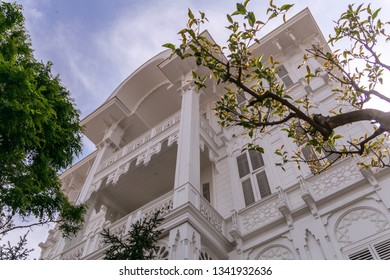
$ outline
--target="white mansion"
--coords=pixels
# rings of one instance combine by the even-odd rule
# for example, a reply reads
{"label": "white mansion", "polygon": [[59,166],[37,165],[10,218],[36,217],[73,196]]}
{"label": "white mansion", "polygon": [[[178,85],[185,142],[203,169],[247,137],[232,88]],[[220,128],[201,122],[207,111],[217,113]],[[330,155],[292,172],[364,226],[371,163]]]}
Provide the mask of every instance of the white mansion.
{"label": "white mansion", "polygon": [[[73,240],[64,240],[56,229],[50,231],[47,240],[41,244],[41,259],[101,259],[105,249],[101,242],[101,230],[106,227],[118,234],[125,235],[134,221],[147,217],[160,210],[164,217],[163,232],[158,243],[157,259],[390,259],[390,170],[384,169],[374,174],[369,171],[361,172],[354,158],[346,158],[315,177],[306,165],[299,169],[293,164],[287,165],[284,171],[274,165],[279,160],[273,152],[282,145],[292,151],[298,147],[276,127],[256,140],[265,150],[264,155],[241,150],[248,139],[242,135],[239,128],[222,129],[218,124],[212,108],[222,92],[217,86],[209,86],[199,94],[187,82],[192,70],[196,67],[192,62],[175,58],[169,59],[170,51],[164,51],[148,61],[126,79],[101,106],[83,120],[86,136],[98,147],[94,152],[61,174],[64,191],[75,204],[86,202],[89,206],[84,227]],[[325,44],[325,39],[307,8],[264,37],[257,50],[266,56],[272,55],[283,63],[279,76],[295,96],[310,94],[316,103],[318,111],[324,114],[338,106],[330,96],[332,83],[326,76],[316,78],[308,86],[304,81],[304,70],[297,70],[306,48],[314,43]],[[361,123],[348,127],[348,135],[362,135],[371,128],[369,124]],[[317,61],[310,61],[312,68],[320,67]]]}

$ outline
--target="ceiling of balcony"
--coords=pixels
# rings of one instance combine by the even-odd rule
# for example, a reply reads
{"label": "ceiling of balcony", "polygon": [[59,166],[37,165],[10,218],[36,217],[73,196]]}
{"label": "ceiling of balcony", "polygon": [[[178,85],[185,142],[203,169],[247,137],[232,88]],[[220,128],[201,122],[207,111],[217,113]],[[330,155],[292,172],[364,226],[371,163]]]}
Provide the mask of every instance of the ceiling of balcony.
{"label": "ceiling of balcony", "polygon": [[113,185],[114,184],[103,185],[99,195],[99,199],[110,208],[115,209],[123,215],[130,213],[151,201],[172,190],[174,185],[174,181],[176,161],[177,145],[173,145],[169,148],[165,142],[159,154],[153,156],[146,166],[142,163],[137,166],[135,160],[130,164],[129,171],[125,174],[121,175],[117,183]]}
{"label": "ceiling of balcony", "polygon": [[[136,166],[135,161],[131,162],[129,170],[126,174],[121,175],[117,183],[113,185],[112,183],[106,184],[106,180],[103,181],[100,191],[97,193],[99,201],[118,212],[120,217],[128,214],[136,210],[151,201],[173,190],[174,184],[176,163],[177,151],[177,144],[168,147],[166,142],[164,142],[160,153],[153,156],[146,166],[142,163]],[[200,159],[201,169],[209,168],[210,166],[207,150],[200,153]]]}

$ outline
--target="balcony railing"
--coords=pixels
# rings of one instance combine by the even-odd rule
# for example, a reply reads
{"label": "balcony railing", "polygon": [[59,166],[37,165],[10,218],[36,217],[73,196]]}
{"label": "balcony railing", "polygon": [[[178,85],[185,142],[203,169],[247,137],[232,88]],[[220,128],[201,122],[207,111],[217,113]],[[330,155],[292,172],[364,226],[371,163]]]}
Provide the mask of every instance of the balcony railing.
{"label": "balcony railing", "polygon": [[[116,221],[107,227],[110,231],[110,232],[122,237],[125,236],[130,229],[132,224],[139,219],[148,218],[152,217],[158,210],[163,217],[173,211],[173,195],[174,191],[173,190],[152,201],[140,208]],[[85,239],[75,242],[73,246],[63,252],[60,256],[61,259],[79,259],[88,258],[88,255],[100,252],[104,246],[102,241],[101,230]],[[209,202],[200,195],[199,194],[200,202],[200,207],[199,212],[210,225],[219,232],[224,235],[226,234],[226,229],[225,222],[222,216],[211,206]]]}
{"label": "balcony railing", "polygon": [[[172,211],[173,207],[173,191],[172,191],[156,199],[133,212],[125,216],[108,226],[110,232],[119,236],[123,237],[130,230],[131,224],[140,219],[150,217],[159,210],[162,216],[164,216]],[[103,247],[101,231],[88,238],[83,240],[77,244],[66,250],[61,254],[61,259],[80,259],[89,254],[99,250]]]}
{"label": "balcony railing", "polygon": [[114,163],[118,161],[127,155],[140,148],[154,139],[165,131],[175,126],[176,127],[180,120],[180,112],[177,113],[168,118],[150,130],[141,135],[116,152],[107,159],[101,163],[100,170],[104,169],[108,167]]}
{"label": "balcony railing", "polygon": [[300,179],[297,183],[284,189],[279,187],[277,191],[269,196],[237,212],[233,211],[232,216],[232,230],[237,229],[242,235],[246,235],[266,227],[275,222],[284,222],[291,227],[292,223],[291,214],[301,210],[307,207],[314,217],[318,217],[317,202],[325,198],[343,191],[350,187],[353,188],[354,184],[364,179],[362,172],[360,172],[354,159],[349,158],[339,162],[324,172],[318,175]]}
{"label": "balcony railing", "polygon": [[219,232],[223,234],[225,233],[225,225],[223,217],[218,213],[202,195],[199,195],[200,199],[200,208],[199,210],[202,216]]}

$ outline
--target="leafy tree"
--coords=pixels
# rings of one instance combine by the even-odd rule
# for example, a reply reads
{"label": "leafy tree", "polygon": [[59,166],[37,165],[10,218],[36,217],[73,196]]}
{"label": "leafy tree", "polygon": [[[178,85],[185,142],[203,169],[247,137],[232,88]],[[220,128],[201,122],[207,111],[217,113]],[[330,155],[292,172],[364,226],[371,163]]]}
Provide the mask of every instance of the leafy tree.
{"label": "leafy tree", "polygon": [[106,250],[104,259],[113,260],[149,260],[154,259],[154,255],[157,250],[156,242],[162,231],[161,229],[157,229],[164,219],[158,215],[161,213],[157,210],[152,217],[136,221],[128,232],[126,237],[122,237],[111,233],[109,229],[104,229],[102,233],[103,241],[104,244],[108,244],[110,247]]}
{"label": "leafy tree", "polygon": [[[226,46],[222,46],[210,40],[202,30],[202,25],[208,20],[202,11],[198,19],[189,9],[187,26],[179,32],[181,43],[178,47],[170,43],[163,45],[172,50],[172,55],[176,55],[183,59],[194,59],[199,67],[209,69],[209,74],[203,75],[193,72],[193,81],[198,89],[205,87],[208,80],[215,80],[218,85],[224,86],[225,93],[216,104],[215,110],[221,125],[225,127],[240,126],[253,140],[258,132],[266,132],[268,128],[278,126],[302,148],[308,147],[325,154],[323,158],[304,159],[299,150],[290,155],[283,147],[274,152],[282,157],[280,165],[290,161],[310,163],[312,170],[320,171],[342,158],[353,155],[360,156],[362,165],[367,166],[385,167],[390,166],[389,150],[385,144],[390,131],[390,112],[365,108],[364,105],[374,96],[389,105],[390,98],[378,90],[378,85],[382,85],[384,73],[390,70],[390,66],[383,61],[381,55],[375,50],[380,42],[387,43],[390,38],[385,29],[389,23],[381,21],[378,17],[380,9],[372,9],[371,5],[349,5],[347,11],[343,13],[334,28],[335,34],[331,35],[328,43],[332,45],[345,40],[352,45],[350,49],[330,51],[328,46],[316,44],[310,47],[303,59],[303,66],[310,59],[315,59],[323,66],[319,69],[312,69],[307,65],[307,83],[315,76],[325,76],[339,85],[331,92],[331,97],[348,105],[336,112],[330,112],[330,116],[314,113],[312,99],[306,93],[302,99],[292,96],[278,76],[280,63],[273,58],[254,55],[255,46],[261,43],[258,37],[260,31],[271,21],[281,16],[285,19],[285,15],[293,5],[287,4],[278,7],[271,0],[264,20],[259,20],[257,15],[248,8],[250,0],[237,4],[235,12],[227,15],[229,35]],[[344,127],[349,124],[371,120],[374,124],[371,135],[362,135],[358,138],[348,139],[343,135],[336,133],[335,129]],[[263,153],[263,148],[251,143],[246,147]]]}
{"label": "leafy tree", "polygon": [[33,251],[33,249],[28,249],[24,247],[27,245],[27,238],[28,232],[22,236],[20,236],[20,239],[16,245],[11,245],[11,244],[9,240],[5,246],[5,244],[0,246],[0,260],[24,260],[28,258],[29,253]]}
{"label": "leafy tree", "polygon": [[[11,231],[18,228],[26,228],[51,222],[59,222],[61,230],[67,236],[76,232],[82,224],[85,205],[72,205],[61,190],[61,184],[57,175],[59,171],[65,168],[72,163],[73,157],[81,151],[81,136],[82,130],[79,124],[79,113],[76,109],[67,89],[62,85],[58,76],[54,76],[51,72],[52,64],[37,61],[34,57],[29,35],[25,27],[25,22],[20,4],[0,2],[0,208],[1,212],[0,221],[0,238]],[[27,217],[35,217],[37,222],[27,223],[19,223],[13,222],[16,217],[22,220]]]}

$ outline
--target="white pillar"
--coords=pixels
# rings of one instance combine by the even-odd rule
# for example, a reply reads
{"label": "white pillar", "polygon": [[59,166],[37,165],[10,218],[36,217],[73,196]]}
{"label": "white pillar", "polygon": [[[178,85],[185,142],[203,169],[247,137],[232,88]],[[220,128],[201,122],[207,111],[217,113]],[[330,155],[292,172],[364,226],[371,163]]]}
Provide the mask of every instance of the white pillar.
{"label": "white pillar", "polygon": [[107,149],[107,145],[97,146],[98,151],[94,161],[89,170],[88,173],[86,180],[84,183],[80,193],[77,199],[77,204],[84,203],[88,192],[95,175],[96,171],[97,172],[103,157]]}
{"label": "white pillar", "polygon": [[169,239],[169,246],[170,254],[169,259],[174,260],[198,260],[200,252],[201,246],[201,238],[199,232],[187,222],[175,228],[170,230]]}
{"label": "white pillar", "polygon": [[196,92],[194,87],[187,85],[182,88],[182,100],[181,115],[176,166],[174,187],[175,191],[173,204],[175,208],[188,202],[191,202],[195,207],[199,208],[200,176],[200,150],[199,146],[200,142],[199,135],[199,93]]}
{"label": "white pillar", "polygon": [[117,126],[118,122],[112,125],[105,133],[105,135],[103,139],[97,146],[98,151],[95,159],[88,173],[86,180],[80,193],[77,199],[77,203],[84,203],[87,198],[87,195],[92,183],[96,173],[97,173],[103,158],[110,147],[114,147],[119,148],[119,144],[121,137],[123,134],[123,130]]}

